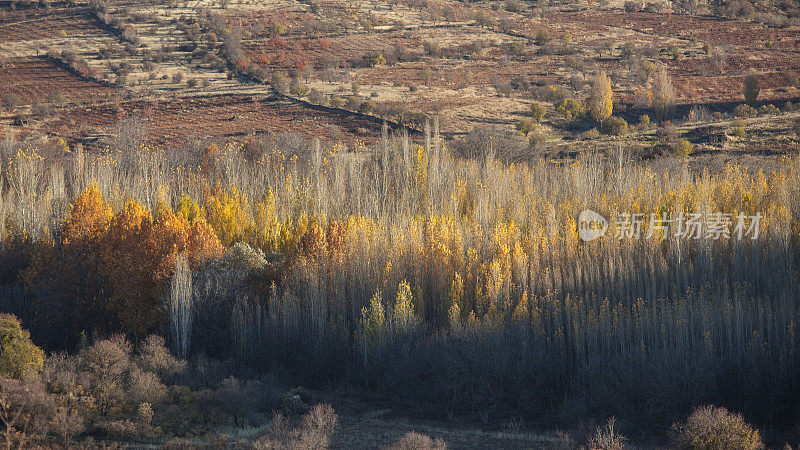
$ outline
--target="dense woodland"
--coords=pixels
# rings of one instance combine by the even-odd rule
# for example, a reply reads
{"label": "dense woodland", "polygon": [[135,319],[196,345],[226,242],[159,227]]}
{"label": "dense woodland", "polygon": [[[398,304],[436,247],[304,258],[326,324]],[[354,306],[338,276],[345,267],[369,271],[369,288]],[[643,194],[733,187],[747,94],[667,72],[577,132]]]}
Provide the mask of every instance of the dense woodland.
{"label": "dense woodland", "polygon": [[[434,134],[417,146],[404,135],[387,136],[371,150],[354,153],[314,141],[298,143],[290,153],[273,146],[256,157],[240,145],[211,146],[184,158],[156,150],[88,152],[72,147],[66,159],[43,158],[43,150],[9,142],[3,147],[0,214],[0,309],[17,316],[43,354],[33,350],[23,372],[42,373],[38,382],[74,427],[63,433],[66,439],[89,428],[113,436],[148,436],[153,426],[172,435],[197,434],[221,415],[240,425],[280,404],[279,383],[310,387],[354,386],[388,394],[440,417],[471,415],[489,422],[501,417],[548,418],[566,423],[612,416],[663,435],[697,406],[712,404],[738,412],[773,438],[783,439],[799,418],[800,356],[797,255],[800,232],[799,160],[787,159],[775,173],[754,172],[732,165],[717,175],[682,168],[659,174],[620,155],[610,158],[590,152],[572,162],[499,162],[490,140],[481,156],[465,160]],[[610,218],[621,212],[719,212],[763,215],[758,239],[679,238],[669,234],[637,239],[604,238],[585,243],[577,236],[577,214],[588,207]],[[179,409],[183,423],[171,423]]]}

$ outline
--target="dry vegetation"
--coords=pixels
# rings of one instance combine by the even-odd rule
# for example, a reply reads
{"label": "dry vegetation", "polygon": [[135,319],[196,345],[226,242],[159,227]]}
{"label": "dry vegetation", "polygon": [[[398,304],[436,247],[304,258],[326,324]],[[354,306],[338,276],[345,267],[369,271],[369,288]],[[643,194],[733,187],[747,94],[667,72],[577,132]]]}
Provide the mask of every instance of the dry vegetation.
{"label": "dry vegetation", "polygon": [[[800,339],[797,334],[800,233],[800,57],[800,8],[794,0],[754,3],[749,0],[646,2],[627,1],[259,0],[35,1],[0,2],[0,312],[0,436],[8,446],[103,444],[275,448],[619,448],[666,445],[677,448],[747,448],[800,443]],[[576,218],[587,207],[611,219],[622,213],[762,214],[758,239],[695,239],[673,235],[585,242],[578,237]]]}
{"label": "dry vegetation", "polygon": [[[123,332],[134,337],[156,332],[170,336],[175,353],[227,362],[229,370],[284,373],[305,386],[355,385],[385,393],[439,418],[467,414],[488,424],[509,416],[540,420],[550,417],[568,423],[614,415],[649,430],[665,429],[702,403],[721,403],[774,430],[790,430],[795,419],[798,341],[793,330],[797,315],[796,254],[800,234],[797,159],[788,159],[771,175],[730,165],[718,176],[690,171],[686,165],[656,175],[647,166],[607,160],[594,153],[569,164],[536,163],[506,166],[490,152],[481,158],[457,160],[435,135],[417,148],[402,137],[381,141],[357,158],[310,140],[285,154],[279,146],[253,160],[240,145],[210,146],[187,161],[137,147],[135,139],[117,142],[115,152],[94,156],[77,149],[59,163],[43,160],[35,149],[17,150],[19,143],[6,147],[3,204],[3,309],[19,315],[36,341],[49,349],[73,349],[87,337]],[[727,211],[764,214],[757,240],[716,240],[673,237],[584,243],[576,235],[575,214],[588,206],[611,218],[623,211]],[[116,420],[135,420],[120,413]]]}

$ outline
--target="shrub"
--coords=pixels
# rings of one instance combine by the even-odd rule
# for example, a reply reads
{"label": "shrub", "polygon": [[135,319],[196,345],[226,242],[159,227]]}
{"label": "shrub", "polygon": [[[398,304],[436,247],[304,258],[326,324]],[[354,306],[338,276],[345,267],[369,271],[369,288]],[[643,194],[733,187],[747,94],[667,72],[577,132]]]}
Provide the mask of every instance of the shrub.
{"label": "shrub", "polygon": [[19,97],[13,93],[5,93],[2,99],[2,106],[10,112],[12,112],[19,105],[20,101]]}
{"label": "shrub", "polygon": [[569,98],[564,100],[556,106],[556,111],[563,115],[568,119],[582,116],[585,112],[585,107],[580,101],[576,99]]}
{"label": "shrub", "polygon": [[611,417],[604,426],[598,427],[593,435],[589,436],[586,447],[590,450],[621,450],[627,448],[627,438],[619,434],[615,429],[615,418]]}
{"label": "shrub", "polygon": [[750,425],[745,422],[740,414],[734,414],[725,409],[709,405],[695,409],[685,423],[672,425],[673,432],[672,439],[674,444],[677,448],[702,450],[721,449],[733,449],[752,450],[764,448],[758,430],[754,430]]}
{"label": "shrub", "polygon": [[517,122],[516,127],[517,131],[518,131],[527,137],[530,133],[530,132],[534,131],[537,126],[537,124],[531,119],[526,118],[521,120]]}
{"label": "shrub", "polygon": [[345,100],[339,96],[333,95],[330,98],[329,103],[331,107],[340,108],[344,106]]}
{"label": "shrub", "polygon": [[650,116],[645,114],[640,116],[639,121],[639,127],[646,130],[650,128],[651,124]]}
{"label": "shrub", "polygon": [[326,95],[322,92],[315,89],[311,89],[308,94],[308,101],[314,104],[323,105],[328,104],[328,100]]}
{"label": "shrub", "polygon": [[629,130],[628,124],[623,118],[617,117],[612,116],[605,120],[602,125],[603,132],[610,135],[623,136],[627,135]]}
{"label": "shrub", "polygon": [[358,112],[365,114],[368,114],[372,112],[375,106],[374,102],[373,102],[369,100],[362,102],[358,107]]}
{"label": "shrub", "polygon": [[367,67],[373,67],[377,66],[386,65],[386,60],[382,53],[375,53],[373,54],[368,54],[363,56],[363,64]]}
{"label": "shrub", "polygon": [[270,83],[274,89],[278,92],[282,94],[288,94],[290,90],[290,82],[288,78],[284,73],[280,72],[276,72],[272,74]]}
{"label": "shrub", "polygon": [[683,157],[687,157],[694,153],[694,147],[689,141],[685,139],[681,139],[676,143],[675,148],[675,152],[676,156]]}
{"label": "shrub", "polygon": [[732,132],[735,137],[742,139],[744,139],[747,137],[746,126],[745,122],[738,119],[732,122],[733,128]]}
{"label": "shrub", "polygon": [[626,12],[631,13],[636,12],[642,9],[642,5],[641,2],[637,1],[630,0],[626,0],[624,3],[624,8]]}
{"label": "shrub", "polygon": [[298,79],[294,79],[290,84],[290,88],[289,88],[291,95],[301,97],[306,95],[309,91],[309,87]]}
{"label": "shrub", "polygon": [[446,443],[440,438],[433,439],[421,433],[410,431],[403,435],[403,437],[388,448],[391,450],[446,450],[448,447]]}
{"label": "shrub", "polygon": [[172,79],[173,83],[181,83],[184,77],[184,74],[181,72],[176,72],[172,75]]}
{"label": "shrub", "polygon": [[282,414],[276,414],[271,421],[268,433],[254,442],[254,448],[259,449],[289,448],[294,449],[327,449],[330,445],[330,440],[338,424],[338,418],[331,406],[327,404],[318,404],[303,417],[299,428],[290,429]]}
{"label": "shrub", "polygon": [[531,118],[535,123],[539,123],[544,117],[547,111],[545,106],[538,102],[533,102],[530,107],[530,114]]}
{"label": "shrub", "polygon": [[434,42],[430,41],[426,41],[424,42],[423,43],[423,47],[426,54],[433,57],[437,57],[440,56],[440,48],[438,44]]}
{"label": "shrub", "polygon": [[19,320],[13,314],[0,314],[0,375],[18,379],[40,372],[42,368],[44,359],[44,352],[30,341],[30,333],[22,328]]}
{"label": "shrub", "polygon": [[312,410],[303,417],[298,444],[303,448],[328,448],[331,436],[335,430],[338,423],[338,418],[331,406],[327,404],[318,404],[312,408]]}
{"label": "shrub", "polygon": [[32,442],[38,441],[45,437],[50,428],[51,418],[55,412],[55,404],[52,397],[46,392],[45,387],[39,380],[33,377],[28,377],[22,380],[0,377],[0,421],[2,425],[0,436],[4,442],[6,448],[26,448],[33,447]]}
{"label": "shrub", "polygon": [[538,31],[535,37],[535,41],[536,45],[541,46],[545,45],[551,41],[551,36],[547,29],[541,27]]}
{"label": "shrub", "polygon": [[760,92],[759,82],[757,73],[751,69],[746,75],[743,82],[743,94],[745,98],[745,101],[749,106],[754,107],[756,103],[758,96]]}
{"label": "shrub", "polygon": [[75,410],[71,410],[65,407],[59,407],[53,416],[51,423],[52,430],[61,440],[66,447],[72,441],[75,436],[81,433],[85,430],[85,419]]}

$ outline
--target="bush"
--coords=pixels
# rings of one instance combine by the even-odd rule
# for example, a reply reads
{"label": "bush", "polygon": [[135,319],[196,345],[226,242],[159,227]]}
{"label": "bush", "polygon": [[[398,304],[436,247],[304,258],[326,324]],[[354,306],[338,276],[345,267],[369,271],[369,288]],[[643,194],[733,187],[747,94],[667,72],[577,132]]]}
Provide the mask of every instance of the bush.
{"label": "bush", "polygon": [[584,133],[583,137],[586,139],[591,140],[596,139],[600,137],[600,133],[596,127],[594,127]]}
{"label": "bush", "polygon": [[516,126],[516,130],[518,131],[527,137],[532,131],[534,131],[537,126],[537,124],[531,119],[526,118],[521,120],[517,122]]}
{"label": "bush", "polygon": [[533,102],[530,107],[530,114],[531,118],[534,122],[539,123],[544,117],[547,111],[545,106],[538,102]]}
{"label": "bush", "polygon": [[746,128],[746,124],[742,119],[737,119],[732,122],[732,131],[733,136],[744,140],[747,136]]}
{"label": "bush", "polygon": [[598,427],[593,435],[589,436],[586,447],[590,450],[621,450],[626,448],[627,438],[619,434],[615,429],[615,418],[611,417],[604,426]]}
{"label": "bush", "polygon": [[290,84],[289,88],[291,95],[301,97],[306,95],[309,91],[309,87],[298,79],[294,79]]}
{"label": "bush", "polygon": [[12,112],[17,107],[20,102],[19,98],[16,94],[12,93],[6,93],[2,99],[2,106],[10,112]]}
{"label": "bush", "polygon": [[329,447],[331,438],[338,424],[338,418],[331,406],[327,404],[318,404],[303,417],[300,427],[295,429],[290,429],[282,414],[276,414],[271,421],[268,433],[254,442],[254,448],[259,449],[289,448],[294,449],[325,449]]}
{"label": "bush", "polygon": [[308,94],[308,98],[309,102],[320,105],[324,105],[328,104],[327,96],[323,93],[312,88]]}
{"label": "bush", "polygon": [[536,35],[535,40],[536,45],[541,46],[545,45],[551,41],[551,37],[550,34],[547,29],[542,28],[538,31]]}
{"label": "bush", "polygon": [[613,116],[603,121],[602,125],[602,129],[605,134],[620,136],[624,136],[628,134],[629,128],[628,123],[622,118]]}
{"label": "bush", "polygon": [[412,431],[404,434],[402,438],[390,446],[388,450],[446,450],[448,447],[446,443],[441,439],[433,439],[423,434]]}
{"label": "bush", "polygon": [[358,107],[358,112],[365,114],[370,114],[373,110],[375,106],[374,102],[373,102],[369,100],[362,102]]}
{"label": "bush", "polygon": [[746,75],[743,82],[743,93],[746,102],[749,106],[754,107],[756,103],[758,96],[760,92],[759,82],[757,73],[751,69]]}
{"label": "bush", "polygon": [[734,449],[751,450],[764,448],[758,430],[754,430],[750,425],[745,422],[740,414],[734,414],[723,408],[719,408],[709,405],[695,409],[684,424],[673,424],[673,443],[677,448],[686,449],[708,450],[715,449]]}
{"label": "bush", "polygon": [[273,73],[273,74],[270,82],[273,88],[278,92],[285,95],[289,93],[290,87],[290,82],[288,78],[284,73],[280,72]]}
{"label": "bush", "polygon": [[746,104],[735,106],[734,111],[734,117],[752,117],[757,115],[757,110]]}
{"label": "bush", "polygon": [[677,142],[674,149],[676,156],[683,157],[687,157],[694,153],[694,147],[689,141],[685,139],[681,139],[681,140]]}
{"label": "bush", "polygon": [[19,379],[40,372],[42,368],[44,359],[44,352],[30,341],[30,333],[22,328],[19,320],[13,314],[0,314],[0,375],[7,377]]}
{"label": "bush", "polygon": [[559,103],[556,107],[556,111],[563,115],[565,118],[570,119],[580,117],[586,112],[585,108],[579,100],[568,98]]}
{"label": "bush", "polygon": [[624,7],[625,11],[629,13],[636,12],[642,9],[643,9],[642,6],[641,2],[629,0],[624,1]]}

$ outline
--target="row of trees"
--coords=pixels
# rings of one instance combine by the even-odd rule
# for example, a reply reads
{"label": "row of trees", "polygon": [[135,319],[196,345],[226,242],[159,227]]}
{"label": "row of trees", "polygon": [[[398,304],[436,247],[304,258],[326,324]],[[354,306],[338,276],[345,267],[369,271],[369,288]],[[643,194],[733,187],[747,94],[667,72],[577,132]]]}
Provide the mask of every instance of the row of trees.
{"label": "row of trees", "polygon": [[[250,163],[235,144],[206,154],[203,161],[177,162],[158,152],[119,153],[93,157],[76,152],[72,164],[47,166],[37,157],[15,158],[4,173],[1,307],[18,314],[47,348],[78,344],[82,330],[88,337],[125,330],[134,340],[153,330],[165,334],[178,354],[204,354],[260,370],[281,369],[309,385],[346,380],[384,389],[410,399],[489,414],[505,411],[579,417],[618,414],[664,425],[704,401],[724,402],[761,423],[781,424],[795,415],[798,343],[793,323],[799,309],[795,282],[800,210],[797,165],[792,162],[773,174],[753,173],[732,165],[719,175],[683,172],[657,174],[644,166],[613,163],[591,154],[570,165],[553,165],[543,161],[507,167],[494,159],[503,141],[488,135],[481,159],[456,160],[435,135],[416,148],[403,136],[385,139],[358,157],[311,142],[277,148]],[[577,237],[576,214],[589,207],[613,222],[619,213],[743,213],[763,216],[757,240],[690,238],[671,233],[647,239],[604,238],[587,244]]]}

